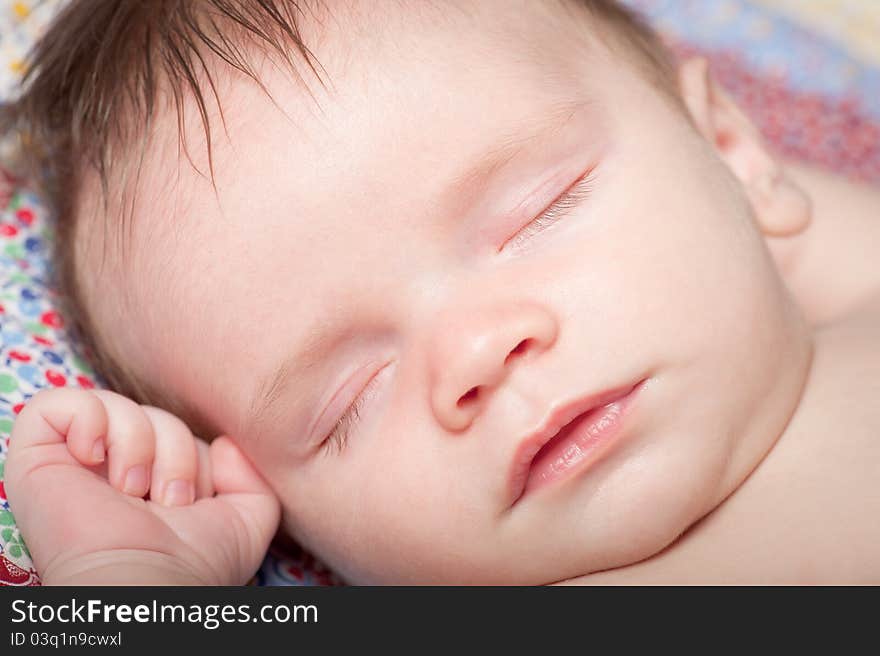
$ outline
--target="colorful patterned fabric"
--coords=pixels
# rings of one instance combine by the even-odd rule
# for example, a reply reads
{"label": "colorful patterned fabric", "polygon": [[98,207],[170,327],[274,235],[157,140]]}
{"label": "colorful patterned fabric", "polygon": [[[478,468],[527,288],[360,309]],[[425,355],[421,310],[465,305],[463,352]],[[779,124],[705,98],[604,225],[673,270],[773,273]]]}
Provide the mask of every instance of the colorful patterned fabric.
{"label": "colorful patterned fabric", "polygon": [[880,182],[880,3],[875,0],[623,0],[626,4],[643,13],[680,56],[704,55],[725,87],[729,89],[780,153],[788,157],[810,161],[858,179]]}
{"label": "colorful patterned fabric", "polygon": [[19,80],[24,72],[27,53],[34,42],[41,34],[62,3],[62,0],[0,0],[0,98],[9,98],[17,93]]}
{"label": "colorful patterned fabric", "polygon": [[7,442],[14,418],[25,402],[37,389],[52,385],[78,384],[85,386],[91,385],[89,366],[70,353],[67,340],[55,333],[64,327],[60,315],[52,309],[51,294],[47,287],[46,254],[50,237],[44,210],[37,198],[20,189],[15,180],[0,170],[0,260],[0,585],[33,585],[38,583],[37,574],[10,512],[2,482]]}
{"label": "colorful patterned fabric", "polygon": [[[623,0],[645,14],[680,55],[706,55],[723,84],[738,98],[776,148],[786,155],[819,163],[853,177],[880,182],[880,3],[875,0]],[[68,385],[87,387],[100,384],[64,329],[64,320],[55,309],[47,257],[52,239],[52,223],[40,199],[0,169],[0,585],[31,585],[40,582],[9,509],[2,483],[6,446],[14,418],[31,395],[41,388]],[[63,0],[0,0],[0,99],[14,95],[28,47]],[[274,545],[253,582],[260,585],[327,585],[340,581],[313,557],[294,546]]]}

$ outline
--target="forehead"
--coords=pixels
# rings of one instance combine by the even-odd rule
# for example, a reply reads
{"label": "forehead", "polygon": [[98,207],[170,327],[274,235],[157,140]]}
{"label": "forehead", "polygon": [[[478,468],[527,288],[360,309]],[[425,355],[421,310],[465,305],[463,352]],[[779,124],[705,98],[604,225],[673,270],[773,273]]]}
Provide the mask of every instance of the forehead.
{"label": "forehead", "polygon": [[[248,385],[294,346],[312,341],[311,316],[343,317],[382,283],[364,273],[375,269],[377,243],[406,244],[408,231],[422,229],[436,195],[498,141],[510,138],[509,129],[540,109],[566,111],[561,99],[577,98],[587,69],[596,74],[602,63],[589,55],[589,40],[554,3],[470,3],[467,10],[433,23],[424,16],[406,17],[406,29],[387,25],[363,39],[330,31],[326,47],[316,52],[330,82],[325,89],[311,79],[296,80],[286,69],[264,62],[259,75],[272,100],[250,81],[226,77],[220,87],[224,111],[223,131],[216,115],[212,154],[216,186],[194,174],[170,146],[155,149],[145,167],[145,191],[132,237],[135,245],[129,267],[131,297],[145,319],[116,336],[133,369],[147,377],[167,379],[171,395],[183,395],[200,408],[240,408],[251,400]],[[207,172],[195,114],[188,127],[193,164]],[[228,426],[232,416],[217,421]]]}

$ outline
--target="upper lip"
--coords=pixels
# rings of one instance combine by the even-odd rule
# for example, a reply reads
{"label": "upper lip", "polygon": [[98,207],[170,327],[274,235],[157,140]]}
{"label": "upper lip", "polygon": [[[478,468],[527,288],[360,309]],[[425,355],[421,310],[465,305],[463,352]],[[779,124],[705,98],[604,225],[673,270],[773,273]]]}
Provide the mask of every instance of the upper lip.
{"label": "upper lip", "polygon": [[635,383],[617,387],[575,398],[571,400],[556,403],[551,406],[539,426],[520,440],[514,455],[508,478],[508,487],[510,495],[510,505],[514,505],[524,492],[532,462],[541,448],[555,437],[562,428],[581,415],[611,402],[628,394],[639,384]]}

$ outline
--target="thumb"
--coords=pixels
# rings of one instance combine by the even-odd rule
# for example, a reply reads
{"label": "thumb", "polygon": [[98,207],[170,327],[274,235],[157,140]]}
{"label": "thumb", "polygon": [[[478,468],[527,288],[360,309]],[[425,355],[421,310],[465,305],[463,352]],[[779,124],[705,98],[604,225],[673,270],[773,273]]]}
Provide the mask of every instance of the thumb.
{"label": "thumb", "polygon": [[236,511],[246,529],[245,543],[240,545],[247,550],[248,555],[260,562],[277,530],[281,514],[280,504],[274,492],[232,440],[226,436],[221,436],[212,441],[210,448],[211,462],[215,488],[217,495],[215,499],[224,503]]}

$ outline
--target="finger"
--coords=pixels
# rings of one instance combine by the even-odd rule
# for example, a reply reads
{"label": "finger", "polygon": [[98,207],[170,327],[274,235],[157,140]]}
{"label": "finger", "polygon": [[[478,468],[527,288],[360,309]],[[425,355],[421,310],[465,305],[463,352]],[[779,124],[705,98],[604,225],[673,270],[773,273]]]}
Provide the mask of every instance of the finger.
{"label": "finger", "polygon": [[212,463],[214,467],[214,485],[218,494],[257,494],[274,496],[273,491],[233,441],[228,436],[219,436],[211,444]]}
{"label": "finger", "polygon": [[[66,443],[66,450],[80,463],[88,466],[97,465],[104,460],[105,439],[108,427],[107,413],[101,401],[88,390],[66,388],[41,391],[32,397],[16,419],[10,439],[8,457],[15,463],[18,455],[42,447],[49,447]],[[55,457],[65,458],[64,450],[58,449]],[[45,457],[46,449],[39,449]]]}
{"label": "finger", "polygon": [[211,459],[210,444],[201,439],[196,438],[195,442],[198,456],[198,466],[196,488],[196,499],[207,498],[213,497],[215,493]]}
{"label": "finger", "polygon": [[35,395],[19,415],[13,428],[5,471],[6,496],[15,515],[17,527],[25,537],[37,571],[42,572],[57,556],[65,554],[72,546],[107,540],[113,543],[117,533],[121,535],[131,528],[125,523],[112,522],[110,526],[102,525],[100,531],[85,531],[82,513],[70,509],[87,509],[90,517],[105,518],[114,516],[126,500],[108,485],[106,479],[90,471],[101,467],[86,467],[79,461],[70,448],[80,454],[89,450],[77,445],[94,443],[95,435],[106,435],[109,431],[109,418],[104,403],[90,392],[71,388],[46,391]]}
{"label": "finger", "polygon": [[214,485],[218,494],[217,498],[236,510],[246,528],[246,535],[239,536],[239,547],[248,560],[259,564],[280,522],[280,504],[273,491],[229,437],[222,436],[215,439],[211,445]]}
{"label": "finger", "polygon": [[107,412],[109,424],[107,434],[108,479],[113,487],[132,496],[143,497],[149,490],[151,470],[155,452],[155,440],[152,425],[141,407],[133,401],[116,393],[105,390],[96,390],[92,392],[103,402]]}
{"label": "finger", "polygon": [[195,501],[198,460],[195,439],[185,423],[169,412],[150,406],[141,406],[152,425],[155,438],[155,456],[153,461],[150,494],[152,500],[167,506],[189,505]]}

